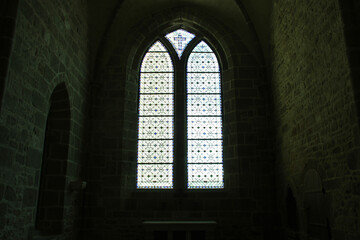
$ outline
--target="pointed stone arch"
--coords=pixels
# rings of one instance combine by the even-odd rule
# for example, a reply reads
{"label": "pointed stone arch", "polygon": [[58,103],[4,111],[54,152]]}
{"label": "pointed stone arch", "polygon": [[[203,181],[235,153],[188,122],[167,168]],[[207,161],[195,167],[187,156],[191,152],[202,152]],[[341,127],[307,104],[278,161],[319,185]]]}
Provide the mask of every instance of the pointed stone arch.
{"label": "pointed stone arch", "polygon": [[61,83],[56,86],[50,97],[50,108],[48,114],[45,135],[41,173],[37,212],[36,219],[36,229],[43,235],[50,235],[62,233],[63,226],[64,198],[66,187],[66,175],[68,155],[70,130],[70,105],[68,92],[65,83]]}

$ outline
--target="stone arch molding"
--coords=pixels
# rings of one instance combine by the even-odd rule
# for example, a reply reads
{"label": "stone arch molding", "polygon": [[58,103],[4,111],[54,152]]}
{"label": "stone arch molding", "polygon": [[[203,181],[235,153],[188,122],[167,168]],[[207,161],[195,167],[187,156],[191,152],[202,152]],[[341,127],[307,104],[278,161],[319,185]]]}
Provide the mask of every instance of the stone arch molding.
{"label": "stone arch molding", "polygon": [[240,41],[241,35],[233,32],[220,21],[199,11],[183,7],[171,9],[146,17],[131,29],[128,33],[118,33],[118,36],[125,34],[126,38],[120,37],[115,46],[104,46],[102,54],[99,54],[98,65],[95,74],[94,80],[98,82],[104,68],[110,65],[112,66],[119,62],[113,61],[116,55],[128,56],[127,63],[127,69],[132,69],[138,65],[139,55],[143,55],[151,43],[159,36],[176,29],[182,27],[195,34],[206,37],[209,42],[213,44],[218,53],[223,52],[222,59],[226,59],[228,63],[222,65],[230,68],[241,60],[234,53],[242,53],[251,54],[260,64],[262,57],[256,56],[249,52],[244,43]]}
{"label": "stone arch molding", "polygon": [[[198,36],[203,36],[211,46],[221,60],[222,71],[222,84],[224,112],[223,113],[223,133],[231,139],[236,139],[237,130],[236,119],[232,118],[230,113],[243,110],[230,102],[239,97],[236,90],[241,88],[241,81],[245,80],[249,77],[255,80],[262,84],[267,84],[262,71],[263,67],[262,63],[248,50],[239,34],[233,32],[219,21],[208,16],[202,12],[198,12],[196,10],[188,10],[184,8],[175,8],[170,11],[164,11],[154,15],[144,18],[141,23],[132,28],[128,33],[119,33],[119,39],[116,46],[108,57],[105,52],[102,60],[107,62],[102,66],[98,64],[97,72],[92,82],[94,87],[92,93],[95,98],[100,97],[109,89],[120,91],[114,100],[124,105],[124,112],[120,120],[121,127],[127,134],[121,134],[120,146],[127,146],[127,149],[121,150],[121,160],[130,162],[129,171],[125,171],[120,175],[126,179],[130,179],[129,182],[135,182],[135,163],[134,159],[136,147],[137,131],[137,108],[138,82],[139,70],[142,58],[149,47],[159,36],[164,36],[175,29],[182,28]],[[225,171],[225,184],[231,188],[236,188],[234,181],[228,184],[231,174],[237,174],[239,166],[238,162],[233,164],[236,165],[228,175]],[[227,146],[234,146],[238,143],[234,141],[230,141]],[[131,191],[132,187],[130,184],[123,187]],[[253,91],[255,95],[251,97],[257,98],[257,91]],[[127,38],[122,38],[120,34],[125,34]],[[249,58],[250,62],[246,62],[245,58]],[[224,159],[226,156],[226,150],[224,150]]]}
{"label": "stone arch molding", "polygon": [[69,145],[71,121],[70,104],[68,92],[64,81],[56,86],[51,95],[49,102],[50,108],[47,117],[43,151],[42,165],[41,169],[38,202],[35,228],[43,235],[50,235],[62,233],[63,225],[63,219],[65,202],[66,182],[67,167],[68,163]]}
{"label": "stone arch molding", "polygon": [[69,80],[71,79],[66,72],[58,72],[51,80],[50,78],[48,86],[44,95],[45,95],[46,103],[46,112],[47,114],[50,108],[50,100],[52,95],[56,88],[59,88],[57,87],[62,86],[62,88],[66,89],[70,106],[70,110],[71,109],[73,96],[72,88],[69,86],[71,81]]}
{"label": "stone arch molding", "polygon": [[288,222],[287,224],[288,218],[288,202],[289,194],[291,194],[295,201],[296,205],[296,209],[297,219],[296,218],[297,224],[296,229],[290,229],[294,232],[293,233],[289,233],[289,231],[287,234],[300,236],[303,228],[302,222],[304,222],[302,220],[304,217],[302,213],[302,199],[300,194],[299,193],[299,189],[297,188],[295,183],[293,179],[290,179],[283,190],[282,200],[283,208],[284,209],[286,209],[286,214],[284,214],[283,218],[285,223],[286,223],[284,227],[288,228]]}

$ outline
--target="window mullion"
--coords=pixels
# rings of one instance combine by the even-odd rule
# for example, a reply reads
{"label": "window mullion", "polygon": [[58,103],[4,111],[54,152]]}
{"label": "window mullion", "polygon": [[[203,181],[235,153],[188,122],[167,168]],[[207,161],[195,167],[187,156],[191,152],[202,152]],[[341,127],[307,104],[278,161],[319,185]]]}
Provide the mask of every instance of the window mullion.
{"label": "window mullion", "polygon": [[179,60],[175,65],[175,115],[174,138],[174,185],[176,190],[182,190],[186,188],[186,128],[186,99],[185,76],[186,78],[185,69],[185,64],[183,60]]}

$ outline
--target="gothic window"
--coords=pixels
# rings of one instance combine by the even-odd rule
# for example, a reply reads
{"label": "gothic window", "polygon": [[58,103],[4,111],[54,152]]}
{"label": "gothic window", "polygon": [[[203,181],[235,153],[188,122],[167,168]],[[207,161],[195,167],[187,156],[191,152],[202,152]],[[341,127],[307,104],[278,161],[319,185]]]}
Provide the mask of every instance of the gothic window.
{"label": "gothic window", "polygon": [[218,60],[215,54],[206,42],[198,38],[193,34],[181,29],[180,29],[159,38],[148,50],[143,58],[140,71],[139,92],[138,146],[137,157],[137,189],[169,189],[185,187],[189,189],[214,189],[223,188],[222,120],[220,72]]}

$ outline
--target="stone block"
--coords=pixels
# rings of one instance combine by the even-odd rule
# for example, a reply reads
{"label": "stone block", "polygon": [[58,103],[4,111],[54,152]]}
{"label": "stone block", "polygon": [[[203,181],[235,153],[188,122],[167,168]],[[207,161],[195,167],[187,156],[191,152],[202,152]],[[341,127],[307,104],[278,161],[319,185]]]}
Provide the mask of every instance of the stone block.
{"label": "stone block", "polygon": [[243,212],[251,212],[255,210],[256,210],[256,206],[257,206],[255,201],[250,199],[239,199],[235,204],[235,208]]}
{"label": "stone block", "polygon": [[14,159],[14,154],[13,150],[2,146],[0,146],[0,151],[1,157],[0,164],[1,168],[10,168]]}
{"label": "stone block", "polygon": [[238,69],[238,77],[241,79],[255,79],[259,77],[259,70],[257,68],[249,67],[241,67],[239,68]]}
{"label": "stone block", "polygon": [[24,191],[23,202],[23,207],[35,207],[36,205],[36,200],[39,192],[34,189],[30,188],[26,188]]}
{"label": "stone block", "polygon": [[40,110],[44,110],[45,108],[45,103],[46,101],[43,96],[38,93],[37,91],[33,91],[32,94],[32,105]]}
{"label": "stone block", "polygon": [[2,184],[0,184],[0,201],[3,199],[5,190],[5,186]]}
{"label": "stone block", "polygon": [[15,189],[11,186],[6,186],[5,193],[5,199],[9,201],[14,202],[17,200],[16,193]]}
{"label": "stone block", "polygon": [[30,148],[28,151],[26,164],[27,166],[32,168],[39,169],[41,168],[42,160],[42,152],[36,149]]}
{"label": "stone block", "polygon": [[1,203],[0,206],[0,230],[2,230],[6,225],[6,220],[7,208],[7,204],[3,203]]}
{"label": "stone block", "polygon": [[360,151],[358,150],[354,150],[353,152],[348,155],[347,160],[348,167],[352,170],[358,170],[360,167]]}
{"label": "stone block", "polygon": [[34,12],[31,6],[30,6],[26,1],[22,3],[21,12],[28,21],[32,21],[32,19],[34,16]]}
{"label": "stone block", "polygon": [[235,87],[238,88],[246,89],[250,89],[254,87],[253,84],[253,80],[239,79],[235,81]]}

